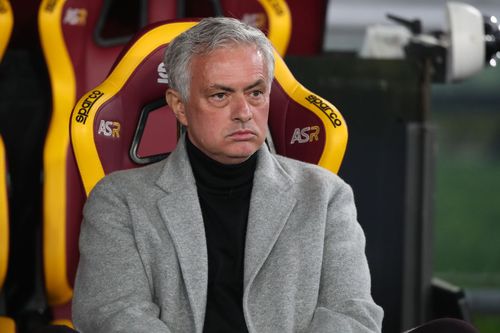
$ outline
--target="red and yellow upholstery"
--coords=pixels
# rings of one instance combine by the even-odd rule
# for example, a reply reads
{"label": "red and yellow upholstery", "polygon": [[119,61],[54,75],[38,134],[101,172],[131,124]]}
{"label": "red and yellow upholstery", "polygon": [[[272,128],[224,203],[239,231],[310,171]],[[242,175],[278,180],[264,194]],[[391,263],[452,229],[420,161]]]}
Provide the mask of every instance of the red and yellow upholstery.
{"label": "red and yellow upholstery", "polygon": [[[5,151],[3,140],[0,135],[0,290],[2,290],[5,280],[8,266],[9,250],[9,215],[8,196],[7,171]],[[10,318],[0,315],[0,332],[5,333],[14,333],[16,330],[14,321]]]}
{"label": "red and yellow upholstery", "polygon": [[[9,254],[9,215],[7,173],[5,149],[1,135],[0,138],[0,290],[1,292],[7,274]],[[10,3],[6,0],[0,0],[0,62],[2,59],[8,44],[12,30],[13,22],[13,15]],[[15,324],[13,320],[0,314],[0,332],[5,333],[13,333],[16,331]]]}
{"label": "red and yellow upholstery", "polygon": [[313,55],[323,53],[323,43],[325,30],[326,16],[328,0],[300,1],[292,1],[288,1],[292,18],[292,23],[293,27],[287,52],[290,55]]}
{"label": "red and yellow upholstery", "polygon": [[[2,289],[6,274],[8,265],[9,236],[8,219],[7,188],[6,177],[7,175],[5,151],[3,141],[0,135],[0,290]],[[0,61],[1,61],[11,35],[13,20],[12,10],[8,1],[4,0],[0,0]]]}
{"label": "red and yellow upholstery", "polygon": [[[175,118],[165,104],[164,95],[167,85],[162,69],[162,59],[165,48],[174,37],[196,24],[195,21],[175,21],[147,28],[125,51],[104,82],[84,95],[75,106],[71,118],[71,139],[81,177],[87,194],[105,174],[120,169],[133,168],[162,158],[176,146],[179,130]],[[275,149],[280,154],[320,165],[334,172],[338,171],[343,158],[347,142],[347,128],[344,120],[338,111],[332,104],[311,92],[297,82],[280,56],[276,54],[276,71],[271,94],[269,126]]]}
{"label": "red and yellow upholstery", "polygon": [[292,18],[290,10],[285,0],[220,0],[216,1],[198,0],[189,0],[186,5],[186,11],[187,17],[202,17],[222,15],[236,18],[265,32],[279,54],[283,56],[286,54],[292,32]]}
{"label": "red and yellow upholstery", "polygon": [[11,6],[8,0],[0,0],[0,60],[1,60],[7,47],[10,36],[12,31],[13,21],[13,15]]}
{"label": "red and yellow upholstery", "polygon": [[303,1],[267,0],[191,0],[186,3],[186,12],[188,17],[225,16],[235,17],[251,25],[260,29],[266,33],[280,55],[312,55],[322,53],[328,0]]}
{"label": "red and yellow upholstery", "polygon": [[95,0],[42,0],[38,14],[40,38],[50,77],[52,94],[52,112],[43,153],[44,178],[43,189],[43,248],[45,281],[47,297],[56,323],[70,325],[72,289],[78,260],[78,237],[81,218],[81,210],[85,197],[70,144],[68,124],[72,108],[84,92],[97,85],[104,79],[124,45],[137,30],[149,23],[174,18],[177,12],[176,1],[151,0],[143,1]]}

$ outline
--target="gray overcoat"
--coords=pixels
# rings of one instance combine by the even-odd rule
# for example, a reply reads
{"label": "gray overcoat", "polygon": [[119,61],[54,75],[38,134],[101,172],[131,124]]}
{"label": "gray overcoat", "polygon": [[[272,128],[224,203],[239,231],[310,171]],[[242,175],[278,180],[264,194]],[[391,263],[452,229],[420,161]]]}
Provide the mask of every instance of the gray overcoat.
{"label": "gray overcoat", "polygon": [[[131,333],[202,332],[204,320],[207,290],[207,254],[204,227],[194,179],[183,141],[181,139],[176,149],[165,161],[141,168],[113,173],[96,185],[85,206],[80,238],[80,258],[73,300],[73,320],[80,333],[102,333],[125,332]],[[271,154],[265,146],[259,150],[250,207],[244,261],[244,283],[243,310],[249,333],[328,332],[349,333],[380,332],[383,310],[373,302],[370,291],[370,276],[365,254],[365,240],[363,232],[357,221],[352,191],[339,177],[319,167]]]}

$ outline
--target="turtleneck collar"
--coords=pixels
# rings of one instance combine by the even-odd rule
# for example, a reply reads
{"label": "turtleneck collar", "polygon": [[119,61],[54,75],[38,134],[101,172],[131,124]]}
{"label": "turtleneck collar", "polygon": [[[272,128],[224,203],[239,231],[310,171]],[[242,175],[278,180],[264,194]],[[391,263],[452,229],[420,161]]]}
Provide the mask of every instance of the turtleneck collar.
{"label": "turtleneck collar", "polygon": [[244,162],[237,164],[224,164],[214,160],[200,150],[189,140],[188,135],[185,135],[186,149],[197,185],[207,189],[219,191],[228,191],[237,190],[241,188],[245,188],[253,183],[253,178],[257,160],[257,153],[255,153]]}

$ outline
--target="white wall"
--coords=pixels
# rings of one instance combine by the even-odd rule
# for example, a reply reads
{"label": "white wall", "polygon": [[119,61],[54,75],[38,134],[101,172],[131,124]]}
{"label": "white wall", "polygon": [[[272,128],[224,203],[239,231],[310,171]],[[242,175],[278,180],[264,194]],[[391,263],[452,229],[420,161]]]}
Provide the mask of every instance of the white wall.
{"label": "white wall", "polygon": [[[445,30],[445,8],[448,1],[444,0],[335,0],[329,0],[324,46],[326,50],[357,50],[361,47],[366,26],[376,24],[395,24],[386,18],[387,13],[393,14],[411,19],[420,18],[425,31],[432,30]],[[459,2],[464,2],[477,8],[484,14],[496,16],[500,18],[500,0],[468,0]]]}

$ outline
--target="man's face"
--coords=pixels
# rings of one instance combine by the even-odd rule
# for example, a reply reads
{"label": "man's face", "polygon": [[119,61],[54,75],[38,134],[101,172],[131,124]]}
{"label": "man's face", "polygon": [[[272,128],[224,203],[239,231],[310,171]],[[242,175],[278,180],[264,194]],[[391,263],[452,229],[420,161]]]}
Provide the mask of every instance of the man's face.
{"label": "man's face", "polygon": [[186,126],[189,138],[194,145],[208,156],[217,161],[224,164],[230,164],[241,163],[251,156],[263,144],[266,135],[269,105],[269,82],[264,59],[254,46],[240,46],[220,48],[207,55],[194,56],[191,63],[191,78],[189,100],[184,104],[180,99],[177,92],[167,91],[167,100],[181,123]]}

